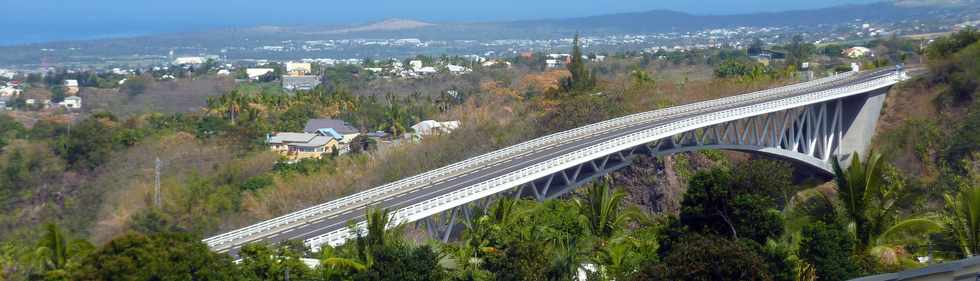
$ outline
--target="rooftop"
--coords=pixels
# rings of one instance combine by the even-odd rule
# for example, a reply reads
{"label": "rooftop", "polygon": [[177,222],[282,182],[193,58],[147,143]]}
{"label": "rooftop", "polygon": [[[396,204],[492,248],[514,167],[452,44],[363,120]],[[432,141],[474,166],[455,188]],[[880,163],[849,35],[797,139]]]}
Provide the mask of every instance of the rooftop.
{"label": "rooftop", "polygon": [[285,132],[283,133],[278,133],[268,139],[268,142],[277,144],[286,143],[295,143],[308,142],[318,135],[310,133],[299,133]]}
{"label": "rooftop", "polygon": [[321,129],[329,128],[340,134],[348,134],[359,133],[359,131],[346,122],[342,120],[334,119],[310,119],[306,124],[304,128],[304,132],[310,133],[314,133]]}

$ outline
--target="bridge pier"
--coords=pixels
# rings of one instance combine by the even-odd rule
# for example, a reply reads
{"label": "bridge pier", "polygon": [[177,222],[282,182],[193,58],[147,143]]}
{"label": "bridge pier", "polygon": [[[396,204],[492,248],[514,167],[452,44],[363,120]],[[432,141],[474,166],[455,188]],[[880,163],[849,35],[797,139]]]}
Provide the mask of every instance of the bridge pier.
{"label": "bridge pier", "polygon": [[838,154],[841,158],[841,164],[846,167],[851,161],[847,161],[853,153],[857,153],[862,157],[867,154],[871,142],[874,135],[880,114],[884,105],[886,95],[890,87],[876,90],[865,94],[848,97],[842,99],[844,104],[844,130],[840,141],[841,145]]}

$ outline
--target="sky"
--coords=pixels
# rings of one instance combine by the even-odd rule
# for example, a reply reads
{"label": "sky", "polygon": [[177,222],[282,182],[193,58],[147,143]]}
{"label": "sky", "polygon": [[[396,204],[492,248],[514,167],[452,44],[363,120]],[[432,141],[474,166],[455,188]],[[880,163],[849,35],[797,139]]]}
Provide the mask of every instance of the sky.
{"label": "sky", "polygon": [[346,24],[369,22],[391,18],[399,18],[438,22],[502,21],[527,19],[560,18],[665,9],[701,14],[731,14],[816,8],[847,4],[875,2],[879,0],[691,0],[505,0],[482,1],[462,0],[278,0],[274,1],[250,0],[0,0],[0,44],[5,45],[36,42],[144,35],[165,32],[178,32],[234,26]]}

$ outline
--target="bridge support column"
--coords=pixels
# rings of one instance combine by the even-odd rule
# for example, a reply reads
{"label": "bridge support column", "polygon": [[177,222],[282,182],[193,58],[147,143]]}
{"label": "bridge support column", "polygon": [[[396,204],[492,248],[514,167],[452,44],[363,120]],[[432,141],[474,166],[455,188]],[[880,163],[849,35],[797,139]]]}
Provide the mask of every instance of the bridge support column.
{"label": "bridge support column", "polygon": [[841,137],[839,151],[837,151],[843,165],[850,163],[847,159],[854,153],[858,153],[863,158],[868,151],[873,135],[874,135],[880,113],[883,107],[886,95],[890,87],[888,87],[861,95],[857,95],[849,97],[843,99],[843,133]]}

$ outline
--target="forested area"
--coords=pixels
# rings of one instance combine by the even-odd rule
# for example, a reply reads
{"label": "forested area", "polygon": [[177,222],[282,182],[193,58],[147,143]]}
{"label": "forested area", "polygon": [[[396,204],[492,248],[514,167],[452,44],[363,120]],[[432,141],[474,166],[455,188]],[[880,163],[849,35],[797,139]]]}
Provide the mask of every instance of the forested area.
{"label": "forested area", "polygon": [[[571,280],[582,271],[594,280],[844,280],[864,275],[920,267],[919,257],[949,260],[977,254],[980,231],[980,132],[976,96],[980,71],[980,35],[970,29],[936,41],[921,53],[928,59],[928,73],[901,85],[889,99],[876,147],[881,154],[858,155],[848,168],[838,170],[832,184],[801,175],[786,163],[757,157],[737,159],[712,151],[681,155],[672,160],[687,192],[678,195],[677,212],[652,213],[633,203],[620,173],[556,201],[499,200],[466,224],[462,236],[452,244],[418,240],[410,225],[385,230],[389,210],[375,209],[366,214],[370,230],[342,246],[311,251],[295,240],[279,245],[248,245],[241,251],[242,262],[209,251],[200,238],[425,171],[538,136],[636,112],[748,92],[796,80],[795,63],[757,65],[742,51],[662,53],[620,57],[604,64],[586,63],[576,41],[567,71],[529,71],[518,76],[501,69],[486,69],[464,77],[454,96],[444,91],[401,93],[353,94],[364,89],[398,89],[346,77],[345,82],[289,95],[270,85],[246,84],[207,100],[206,109],[196,113],[92,114],[75,123],[43,119],[29,128],[2,114],[0,122],[0,280],[287,280],[361,280]],[[368,144],[355,153],[285,165],[263,145],[268,132],[300,130],[307,119],[326,117],[346,120],[363,131],[384,131],[397,136],[422,119],[461,120],[463,125],[455,132],[381,150]],[[826,49],[797,42],[785,47],[791,60],[804,61]],[[885,62],[866,61],[867,68],[905,61],[904,47],[895,38],[876,43],[896,51]],[[155,203],[153,162],[162,160],[161,203]],[[718,160],[694,169],[683,162],[697,157]],[[316,259],[320,267],[308,268],[300,258]],[[937,108],[923,112],[902,110],[909,106]],[[923,100],[927,104],[903,104],[902,100]]]}

